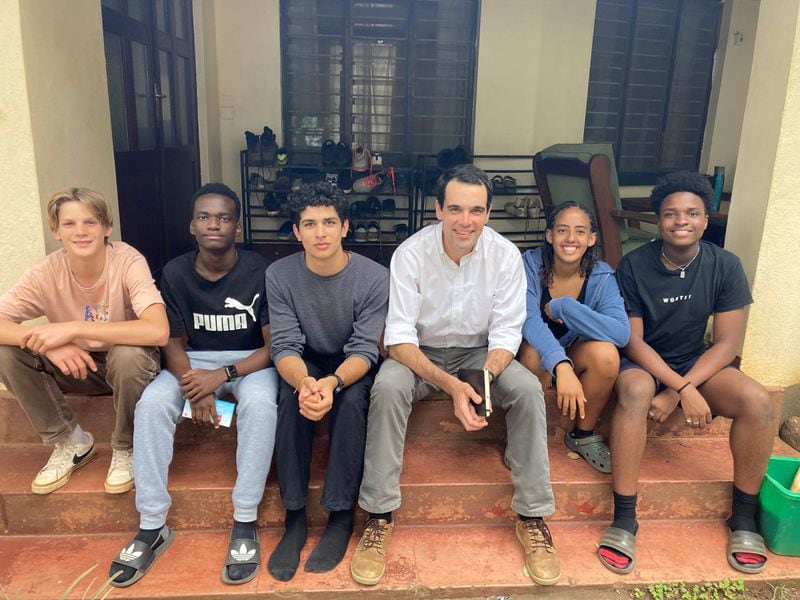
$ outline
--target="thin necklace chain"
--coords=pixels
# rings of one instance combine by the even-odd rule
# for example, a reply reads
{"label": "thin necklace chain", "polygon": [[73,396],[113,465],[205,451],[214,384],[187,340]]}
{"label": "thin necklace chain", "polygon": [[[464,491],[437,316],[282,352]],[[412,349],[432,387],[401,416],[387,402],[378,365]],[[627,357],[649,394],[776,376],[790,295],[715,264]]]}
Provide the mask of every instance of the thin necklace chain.
{"label": "thin necklace chain", "polygon": [[698,256],[700,252],[700,246],[699,244],[697,250],[695,254],[684,266],[680,266],[676,264],[667,257],[662,248],[661,253],[662,258],[670,265],[681,271],[680,272],[680,278],[685,280],[685,271],[695,260]]}

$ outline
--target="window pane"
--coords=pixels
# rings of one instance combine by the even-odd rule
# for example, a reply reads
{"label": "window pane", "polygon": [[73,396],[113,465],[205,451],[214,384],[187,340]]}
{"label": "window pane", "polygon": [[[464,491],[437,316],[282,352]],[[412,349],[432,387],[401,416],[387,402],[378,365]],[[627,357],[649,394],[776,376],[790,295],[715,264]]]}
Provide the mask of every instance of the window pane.
{"label": "window pane", "polygon": [[155,5],[156,22],[158,30],[164,32],[169,32],[169,23],[167,11],[166,0],[156,0]]}
{"label": "window pane", "polygon": [[135,41],[131,43],[135,100],[138,138],[137,149],[142,150],[155,148],[155,125],[152,96],[153,90],[149,67],[148,49],[145,45]]}
{"label": "window pane", "polygon": [[163,135],[163,146],[171,146],[175,145],[174,123],[173,121],[171,99],[172,101],[172,77],[171,62],[167,53],[163,51],[159,51],[160,79],[161,107]]}
{"label": "window pane", "polygon": [[133,19],[144,23],[148,22],[148,4],[143,0],[127,0],[128,10],[128,16]]}
{"label": "window pane", "polygon": [[187,13],[184,0],[172,0],[172,5],[175,24],[175,31],[176,37],[183,40],[187,39],[187,30],[188,30],[186,21],[187,17]]}
{"label": "window pane", "polygon": [[119,36],[107,31],[104,36],[104,41],[109,93],[113,146],[115,151],[124,151],[129,149],[126,107],[124,92],[123,64],[122,55],[122,41]]}

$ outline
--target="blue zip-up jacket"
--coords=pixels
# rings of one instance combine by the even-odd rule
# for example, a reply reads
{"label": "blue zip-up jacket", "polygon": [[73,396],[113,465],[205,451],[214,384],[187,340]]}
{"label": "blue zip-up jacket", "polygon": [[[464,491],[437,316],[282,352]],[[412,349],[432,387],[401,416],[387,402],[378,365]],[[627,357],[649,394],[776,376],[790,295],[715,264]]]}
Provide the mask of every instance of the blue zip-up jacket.
{"label": "blue zip-up jacket", "polygon": [[593,340],[610,342],[619,347],[626,346],[630,336],[630,325],[613,269],[604,261],[597,261],[589,276],[584,304],[569,296],[552,299],[550,303],[550,315],[555,319],[561,319],[569,330],[561,339],[556,339],[542,316],[540,307],[541,289],[540,272],[542,264],[541,247],[524,252],[523,259],[527,282],[526,306],[527,314],[523,329],[523,338],[540,354],[542,367],[552,374],[558,362],[569,361],[565,349],[576,340]]}

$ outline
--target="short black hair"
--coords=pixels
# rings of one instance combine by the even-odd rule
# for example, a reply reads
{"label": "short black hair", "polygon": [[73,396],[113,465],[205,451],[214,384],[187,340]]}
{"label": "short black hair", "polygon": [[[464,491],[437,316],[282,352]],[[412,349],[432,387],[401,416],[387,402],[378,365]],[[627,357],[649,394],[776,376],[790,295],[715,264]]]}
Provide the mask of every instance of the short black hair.
{"label": "short black hair", "polygon": [[445,192],[448,183],[453,180],[459,181],[463,183],[472,184],[483,185],[487,192],[487,209],[491,208],[493,192],[492,186],[485,172],[479,168],[471,164],[462,164],[449,169],[443,172],[437,180],[436,189],[437,200],[439,204],[440,208],[444,208]]}
{"label": "short black hair", "polygon": [[208,195],[217,195],[226,197],[232,200],[235,206],[235,211],[236,221],[239,221],[241,214],[241,203],[236,193],[229,187],[223,183],[215,182],[210,182],[200,187],[194,194],[191,199],[192,215],[193,216],[196,202],[200,197]]}
{"label": "short black hair", "polygon": [[303,184],[300,189],[289,194],[286,209],[289,218],[294,225],[299,226],[300,222],[300,213],[308,207],[323,206],[332,206],[336,211],[342,223],[347,219],[349,204],[343,192],[338,186],[322,181]]}
{"label": "short black hair", "polygon": [[697,172],[683,171],[676,171],[668,174],[659,179],[651,194],[650,199],[652,210],[659,216],[660,208],[665,198],[673,193],[682,192],[688,192],[694,194],[702,199],[706,212],[710,212],[714,191],[707,176]]}

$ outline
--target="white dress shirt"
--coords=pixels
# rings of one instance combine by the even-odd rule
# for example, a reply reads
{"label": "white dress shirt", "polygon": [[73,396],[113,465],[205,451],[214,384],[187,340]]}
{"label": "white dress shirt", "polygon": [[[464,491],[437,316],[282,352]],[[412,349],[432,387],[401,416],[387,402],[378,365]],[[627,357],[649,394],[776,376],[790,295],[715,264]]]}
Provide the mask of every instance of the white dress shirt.
{"label": "white dress shirt", "polygon": [[445,254],[442,239],[442,223],[424,228],[406,240],[393,254],[390,271],[390,294],[384,343],[388,346],[404,343],[437,348],[471,348],[487,346],[489,351],[500,348],[516,354],[521,341],[521,330],[526,314],[525,298],[526,284],[521,255],[516,246],[489,227],[485,227],[472,252],[456,263]]}

